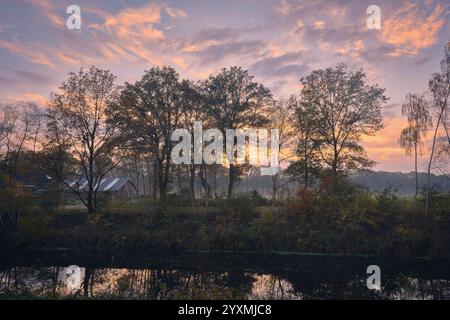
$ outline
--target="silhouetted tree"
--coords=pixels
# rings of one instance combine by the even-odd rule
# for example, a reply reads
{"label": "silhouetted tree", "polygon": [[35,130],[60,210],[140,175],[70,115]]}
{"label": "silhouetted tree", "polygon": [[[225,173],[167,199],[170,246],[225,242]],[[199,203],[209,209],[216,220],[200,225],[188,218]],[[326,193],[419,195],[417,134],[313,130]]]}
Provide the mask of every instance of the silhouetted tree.
{"label": "silhouetted tree", "polygon": [[287,172],[293,180],[297,181],[306,188],[311,187],[314,182],[315,178],[319,175],[321,166],[319,150],[316,142],[318,139],[314,135],[318,133],[314,128],[315,125],[314,116],[308,109],[297,100],[295,102],[295,115],[293,125],[295,128],[295,137],[296,147],[295,152],[296,156],[296,160],[289,165]]}
{"label": "silhouetted tree", "polygon": [[[201,121],[203,128],[209,125],[206,109],[208,106],[204,103],[203,88],[201,82],[197,83],[187,80],[183,80],[181,84],[182,88],[182,98],[185,109],[181,119],[181,126],[191,132],[191,146],[194,146],[194,123],[197,121]],[[202,187],[205,192],[205,203],[207,203],[210,196],[210,186],[206,178],[204,164],[194,164],[194,153],[191,149],[191,163],[187,165],[187,169],[189,180],[189,189],[191,205],[194,205],[195,195],[195,178],[197,170],[198,169]],[[184,166],[181,163],[180,166]]]}
{"label": "silhouetted tree", "polygon": [[171,165],[171,153],[173,145],[171,139],[171,135],[174,130],[180,127],[181,123],[181,118],[187,107],[183,101],[183,96],[182,85],[179,79],[179,75],[173,68],[164,66],[165,67],[154,67],[147,71],[140,80],[133,84],[126,83],[120,97],[120,102],[117,109],[114,112],[116,121],[124,128],[130,128],[134,133],[135,147],[141,143],[143,148],[151,152],[155,160],[155,172],[157,179],[160,198],[165,199],[168,190]]}
{"label": "silhouetted tree", "polygon": [[1,106],[0,111],[1,118],[0,123],[0,185],[2,189],[0,193],[0,226],[2,226],[3,222],[1,217],[4,213],[12,225],[17,226],[19,217],[23,209],[25,202],[23,189],[20,184],[23,184],[21,171],[27,164],[22,161],[28,149],[27,144],[36,145],[35,140],[39,133],[41,117],[40,107],[32,103],[18,103],[13,105]]}
{"label": "silhouetted tree", "polygon": [[376,85],[367,85],[365,81],[366,74],[361,70],[356,72],[347,71],[343,63],[334,68],[316,70],[300,80],[302,86],[300,94],[300,104],[305,111],[312,115],[314,124],[313,126],[314,134],[311,135],[323,162],[331,168],[334,187],[336,188],[339,175],[352,171],[372,166],[374,162],[369,160],[363,147],[360,142],[363,135],[373,135],[383,127],[381,111],[381,105],[388,100],[384,95],[385,89],[380,88]]}
{"label": "silhouetted tree", "polygon": [[61,84],[59,93],[52,93],[50,104],[47,115],[47,133],[48,145],[57,150],[67,150],[72,153],[80,169],[78,176],[79,181],[84,177],[88,183],[84,189],[78,184],[69,184],[63,177],[58,176],[61,182],[68,188],[77,194],[82,203],[86,206],[89,213],[95,212],[97,208],[97,193],[103,178],[120,163],[124,154],[123,146],[126,141],[126,132],[112,121],[111,114],[112,109],[118,100],[118,89],[114,83],[116,77],[107,70],[102,70],[93,66],[88,69],[81,68],[78,73],[69,73],[69,78]]}
{"label": "silhouetted tree", "polygon": [[[268,123],[268,119],[264,115],[263,110],[269,103],[272,97],[270,91],[261,84],[254,81],[252,76],[250,76],[247,70],[235,66],[227,69],[225,68],[216,75],[211,75],[205,83],[205,93],[206,103],[210,106],[207,110],[208,115],[212,118],[213,125],[220,130],[225,137],[226,133],[226,129],[243,129],[247,127],[259,127]],[[234,185],[237,179],[239,168],[235,165],[234,161],[229,161],[229,180],[228,184],[227,197],[231,198]]]}

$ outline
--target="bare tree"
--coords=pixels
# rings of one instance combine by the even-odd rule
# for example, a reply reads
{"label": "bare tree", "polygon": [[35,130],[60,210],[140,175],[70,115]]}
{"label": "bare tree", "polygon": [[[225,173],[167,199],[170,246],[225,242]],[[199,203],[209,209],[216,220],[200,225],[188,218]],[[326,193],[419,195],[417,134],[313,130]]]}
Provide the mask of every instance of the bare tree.
{"label": "bare tree", "polygon": [[0,160],[4,161],[9,152],[12,136],[14,132],[15,125],[18,119],[18,113],[14,111],[14,109],[10,106],[3,106],[1,111],[0,134]]}
{"label": "bare tree", "polygon": [[[70,184],[56,171],[58,180],[71,190],[76,193],[81,201],[86,207],[89,213],[97,211],[97,195],[99,187],[103,178],[120,163],[124,155],[123,147],[127,136],[125,130],[112,121],[111,114],[112,108],[118,103],[118,89],[114,82],[116,77],[107,70],[102,70],[93,66],[88,69],[83,68],[77,73],[69,73],[69,78],[61,84],[59,93],[52,93],[50,104],[47,115],[47,132],[48,146],[63,150],[67,150],[72,153],[78,164],[79,170],[77,178],[78,183]],[[86,186],[79,185],[81,180],[86,181]]]}

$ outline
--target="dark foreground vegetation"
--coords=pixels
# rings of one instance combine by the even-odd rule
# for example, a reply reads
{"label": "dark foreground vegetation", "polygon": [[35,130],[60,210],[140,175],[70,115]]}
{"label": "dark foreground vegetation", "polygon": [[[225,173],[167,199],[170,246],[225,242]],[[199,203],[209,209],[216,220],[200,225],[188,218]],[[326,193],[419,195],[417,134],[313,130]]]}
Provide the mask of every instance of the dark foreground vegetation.
{"label": "dark foreground vegetation", "polygon": [[[256,193],[242,194],[229,200],[221,199],[211,201],[209,207],[189,207],[175,196],[165,202],[153,202],[147,199],[104,202],[98,213],[89,215],[83,210],[51,210],[41,202],[31,203],[20,219],[17,227],[5,228],[1,234],[2,247],[27,248],[67,248],[85,251],[158,250],[176,252],[188,250],[193,251],[207,251],[300,252],[357,254],[367,254],[385,256],[407,256],[450,257],[450,229],[449,194],[432,194],[432,208],[428,214],[414,206],[413,198],[400,196],[389,190],[378,193],[371,193],[353,184],[342,184],[338,192],[314,191],[310,189],[300,190],[293,200],[279,201],[269,201]],[[423,197],[419,197],[419,201],[424,201]]]}

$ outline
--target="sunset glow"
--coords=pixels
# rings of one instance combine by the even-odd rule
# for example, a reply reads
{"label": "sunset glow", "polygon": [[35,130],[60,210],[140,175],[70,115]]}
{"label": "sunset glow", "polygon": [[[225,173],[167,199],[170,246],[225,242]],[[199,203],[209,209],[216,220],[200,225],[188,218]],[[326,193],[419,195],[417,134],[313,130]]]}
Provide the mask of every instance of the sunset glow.
{"label": "sunset glow", "polygon": [[[184,77],[200,81],[224,67],[235,65],[242,66],[270,89],[276,98],[285,97],[299,92],[299,79],[315,69],[333,66],[340,62],[348,64],[350,69],[363,68],[367,74],[369,83],[377,83],[386,89],[386,95],[391,99],[384,108],[385,128],[375,136],[364,138],[369,157],[379,163],[374,169],[393,171],[413,171],[413,162],[398,145],[399,132],[406,122],[401,115],[401,104],[408,92],[426,92],[430,74],[439,70],[439,63],[450,32],[448,1],[382,1],[378,3],[381,9],[381,30],[367,30],[366,25],[368,3],[363,1],[271,1],[267,0],[197,1],[153,1],[133,0],[97,1],[1,0],[0,5],[0,94],[3,102],[32,101],[45,106],[51,91],[55,91],[68,73],[93,64],[100,68],[108,69],[117,76],[119,83],[136,81],[147,70],[156,65],[171,65]],[[69,30],[66,26],[66,9],[71,3],[81,7],[82,25],[81,30]],[[425,159],[419,163],[419,171],[425,171]]]}

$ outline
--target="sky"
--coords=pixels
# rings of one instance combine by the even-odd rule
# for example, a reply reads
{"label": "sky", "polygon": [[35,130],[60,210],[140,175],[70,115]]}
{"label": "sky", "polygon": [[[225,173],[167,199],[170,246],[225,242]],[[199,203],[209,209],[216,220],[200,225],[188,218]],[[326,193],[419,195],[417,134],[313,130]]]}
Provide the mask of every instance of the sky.
{"label": "sky", "polygon": [[[70,0],[0,0],[0,103],[11,103],[25,101],[45,105],[51,91],[57,91],[59,84],[67,78],[67,73],[92,65],[110,70],[116,75],[118,84],[137,81],[153,65],[172,65],[184,79],[201,80],[225,67],[236,65],[248,69],[255,79],[270,88],[276,99],[300,93],[299,79],[313,70],[345,63],[350,70],[363,69],[367,75],[367,82],[386,88],[386,94],[390,99],[383,109],[385,128],[374,137],[367,137],[364,141],[369,157],[378,163],[374,169],[392,171],[413,171],[414,163],[398,145],[399,131],[407,124],[401,115],[401,106],[407,93],[422,93],[426,91],[431,73],[439,71],[439,63],[443,56],[445,43],[450,41],[450,2],[444,0],[406,1],[280,0],[183,0],[175,1],[117,0],[100,1]],[[69,30],[65,21],[70,17],[65,11],[69,5],[79,5],[81,12],[81,30]],[[371,5],[378,5],[380,9],[381,26],[380,30],[367,28],[367,8]],[[419,170],[425,170],[426,158],[421,157]]]}

